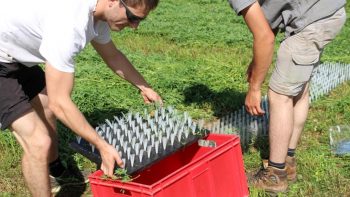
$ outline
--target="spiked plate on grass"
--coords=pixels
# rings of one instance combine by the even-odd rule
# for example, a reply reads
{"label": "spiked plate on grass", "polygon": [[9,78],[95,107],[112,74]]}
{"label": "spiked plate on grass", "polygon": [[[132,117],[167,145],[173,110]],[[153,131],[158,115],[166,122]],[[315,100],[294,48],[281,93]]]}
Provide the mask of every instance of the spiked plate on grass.
{"label": "spiked plate on grass", "polygon": [[[96,132],[110,144],[117,149],[125,165],[126,170],[129,174],[133,174],[149,166],[155,162],[184,147],[197,141],[207,133],[203,128],[203,124],[198,124],[194,122],[187,112],[180,114],[172,107],[170,106],[166,108],[159,108],[149,114],[146,109],[144,114],[130,112],[121,117],[115,116],[113,120],[106,119],[105,123],[96,127]],[[101,164],[101,158],[98,151],[94,146],[83,139],[78,135],[76,140],[70,144],[72,148],[97,164]]]}

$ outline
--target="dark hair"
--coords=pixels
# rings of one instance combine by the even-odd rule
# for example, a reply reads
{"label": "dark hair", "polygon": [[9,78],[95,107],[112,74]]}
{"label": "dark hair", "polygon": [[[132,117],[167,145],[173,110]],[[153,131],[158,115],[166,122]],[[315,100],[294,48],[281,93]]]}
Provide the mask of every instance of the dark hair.
{"label": "dark hair", "polygon": [[159,0],[124,0],[124,1],[128,6],[133,7],[139,7],[137,6],[143,7],[147,10],[149,11],[152,10],[156,8],[159,2]]}

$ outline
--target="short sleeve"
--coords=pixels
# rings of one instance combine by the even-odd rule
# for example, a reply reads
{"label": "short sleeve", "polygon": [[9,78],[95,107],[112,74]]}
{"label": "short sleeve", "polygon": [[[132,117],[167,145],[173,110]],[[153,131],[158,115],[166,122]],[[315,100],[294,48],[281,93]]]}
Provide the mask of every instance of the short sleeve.
{"label": "short sleeve", "polygon": [[110,35],[110,29],[107,23],[106,22],[98,21],[96,25],[95,30],[97,34],[97,35],[93,40],[98,43],[101,44],[105,44],[109,42],[111,40]]}
{"label": "short sleeve", "polygon": [[74,57],[82,50],[83,46],[77,41],[80,40],[74,31],[66,27],[63,32],[52,28],[50,30],[46,31],[43,35],[42,41],[39,50],[40,53],[44,58],[47,61],[55,68],[60,71],[65,72],[70,72],[70,73],[74,72]]}
{"label": "short sleeve", "polygon": [[[50,63],[53,67],[60,71],[73,73],[74,71],[75,64],[74,59],[77,54],[82,51],[86,44],[87,40],[86,32],[85,31],[87,22],[87,17],[83,14],[74,12],[75,9],[71,8],[64,17],[61,15],[55,15],[53,14],[48,16],[42,26],[42,40],[39,49],[40,53],[46,61]],[[71,20],[74,15],[77,20]]]}
{"label": "short sleeve", "polygon": [[230,5],[232,8],[237,14],[238,15],[240,15],[242,10],[246,8],[256,2],[256,0],[228,0]]}

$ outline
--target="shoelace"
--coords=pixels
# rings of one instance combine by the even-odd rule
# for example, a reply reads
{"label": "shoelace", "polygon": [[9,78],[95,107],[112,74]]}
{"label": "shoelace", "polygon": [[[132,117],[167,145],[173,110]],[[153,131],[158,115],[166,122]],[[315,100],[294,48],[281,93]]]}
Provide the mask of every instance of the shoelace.
{"label": "shoelace", "polygon": [[267,169],[266,169],[262,167],[254,177],[253,181],[256,182],[258,182],[260,180],[266,181],[268,180],[267,177],[268,173]]}

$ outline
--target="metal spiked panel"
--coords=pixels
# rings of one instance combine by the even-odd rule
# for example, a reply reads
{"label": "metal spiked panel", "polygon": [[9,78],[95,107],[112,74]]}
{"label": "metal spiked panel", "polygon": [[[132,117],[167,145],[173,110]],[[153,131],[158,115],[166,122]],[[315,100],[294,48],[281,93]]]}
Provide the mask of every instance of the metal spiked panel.
{"label": "metal spiked panel", "polygon": [[[207,132],[201,126],[194,122],[187,112],[179,113],[172,107],[170,106],[166,108],[158,108],[150,114],[145,110],[144,114],[130,112],[120,117],[115,116],[113,120],[106,119],[104,123],[96,127],[96,132],[107,142],[117,149],[122,159],[129,174],[134,173],[150,165],[182,147],[195,142]],[[96,163],[100,163],[101,161],[98,150],[91,144],[90,144],[79,136],[77,136],[76,141],[71,143],[71,147]]]}
{"label": "metal spiked panel", "polygon": [[[263,96],[262,101],[262,107],[266,113],[265,115],[261,116],[252,116],[246,111],[244,105],[238,110],[221,118],[217,121],[211,124],[205,124],[210,126],[205,128],[214,133],[231,133],[239,135],[241,139],[241,142],[244,147],[248,146],[249,143],[253,137],[260,136],[267,136],[268,134],[269,113],[268,106],[268,100],[267,96]],[[313,73],[310,83],[310,87],[309,91],[310,95],[310,103],[318,99],[323,96],[327,95],[330,91],[346,81],[350,80],[350,64],[332,63],[325,63],[316,67]]]}

